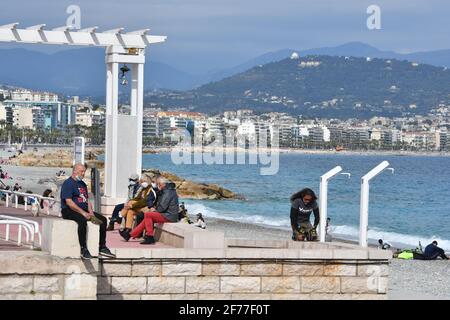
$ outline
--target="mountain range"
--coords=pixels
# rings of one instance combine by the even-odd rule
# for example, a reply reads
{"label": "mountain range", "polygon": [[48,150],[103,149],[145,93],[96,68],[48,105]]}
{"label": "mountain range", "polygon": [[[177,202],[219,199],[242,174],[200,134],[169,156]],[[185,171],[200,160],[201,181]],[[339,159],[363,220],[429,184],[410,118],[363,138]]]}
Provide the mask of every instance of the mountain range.
{"label": "mountain range", "polygon": [[[23,49],[0,49],[0,84],[14,85],[39,90],[48,90],[67,95],[85,95],[99,97],[101,100],[105,90],[105,77],[104,50],[100,48],[77,48],[49,54]],[[307,50],[285,49],[264,54],[234,67],[201,75],[192,75],[170,66],[170,64],[158,62],[149,57],[145,67],[145,90],[165,89],[176,90],[190,90],[211,82],[217,81],[245,71],[254,67],[281,60],[290,56],[293,51],[298,52],[300,56],[315,55],[366,57],[406,60],[438,66],[450,67],[450,50],[444,50],[406,54],[401,54],[391,51],[383,51],[369,45],[358,42],[351,42],[340,46],[311,49]]]}
{"label": "mountain range", "polygon": [[299,115],[345,118],[353,117],[366,118],[376,115],[397,116],[408,114],[425,114],[441,103],[450,104],[450,68],[414,63],[405,60],[319,55],[309,55],[295,59],[287,59],[256,66],[246,71],[215,82],[210,83],[193,90],[181,92],[163,92],[146,95],[146,101],[169,107],[182,107],[197,111],[213,114],[235,109],[251,109],[259,113],[276,111]]}

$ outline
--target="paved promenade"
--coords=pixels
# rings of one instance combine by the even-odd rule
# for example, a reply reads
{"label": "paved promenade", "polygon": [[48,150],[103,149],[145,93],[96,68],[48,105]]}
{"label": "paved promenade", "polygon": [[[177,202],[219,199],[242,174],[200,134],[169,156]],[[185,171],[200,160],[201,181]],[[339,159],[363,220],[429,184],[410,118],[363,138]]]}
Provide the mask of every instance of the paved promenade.
{"label": "paved promenade", "polygon": [[[158,242],[153,245],[142,245],[139,243],[143,239],[132,239],[128,242],[124,241],[119,234],[118,229],[119,225],[116,224],[116,230],[107,232],[107,246],[111,248],[141,248],[139,249],[148,248],[170,248],[171,246]],[[26,211],[20,208],[18,209],[10,207],[5,207],[4,205],[0,205],[0,215],[7,215],[26,219],[38,222],[41,232],[42,230],[42,218],[58,219],[62,219],[56,216],[49,216],[42,212],[39,217],[33,217],[30,211]],[[32,250],[27,246],[18,247],[16,242],[10,241],[8,242],[4,241],[5,237],[5,232],[6,226],[0,225],[0,250]],[[12,225],[10,231],[11,233],[10,238],[16,241],[17,235],[18,227]]]}

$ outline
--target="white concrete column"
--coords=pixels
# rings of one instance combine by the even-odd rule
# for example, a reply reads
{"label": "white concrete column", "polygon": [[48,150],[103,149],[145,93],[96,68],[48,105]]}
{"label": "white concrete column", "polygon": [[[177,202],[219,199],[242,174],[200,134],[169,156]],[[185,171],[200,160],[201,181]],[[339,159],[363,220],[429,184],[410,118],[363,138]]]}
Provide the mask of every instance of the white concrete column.
{"label": "white concrete column", "polygon": [[143,126],[143,108],[144,86],[144,65],[145,64],[141,63],[137,65],[137,110],[136,114],[137,118],[137,149],[136,166],[137,172],[142,172],[142,148]]}
{"label": "white concrete column", "polygon": [[[126,197],[126,185],[129,174],[141,172],[142,164],[142,148],[143,88],[144,88],[143,81],[145,57],[143,53],[137,54],[131,54],[118,47],[111,47],[106,50],[107,78],[107,92],[106,101],[107,105],[106,120],[105,174],[105,191],[104,196],[109,199]],[[130,115],[118,114],[119,64],[125,64],[129,65],[132,72],[132,77],[130,83],[131,88]]]}
{"label": "white concrete column", "polygon": [[117,182],[116,184],[117,160],[117,137],[118,115],[118,74],[119,70],[118,63],[115,62],[111,63],[107,63],[106,100],[106,117],[105,150],[105,196],[116,198]]}

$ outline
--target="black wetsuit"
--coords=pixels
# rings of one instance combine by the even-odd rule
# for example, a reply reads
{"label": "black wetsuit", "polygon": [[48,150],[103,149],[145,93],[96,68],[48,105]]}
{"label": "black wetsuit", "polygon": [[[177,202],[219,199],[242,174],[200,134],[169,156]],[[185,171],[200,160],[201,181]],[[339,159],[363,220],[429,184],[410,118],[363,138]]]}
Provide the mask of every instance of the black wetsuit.
{"label": "black wetsuit", "polygon": [[298,198],[292,202],[290,215],[291,225],[293,231],[298,230],[300,223],[310,222],[310,217],[313,212],[314,214],[314,228],[316,228],[320,221],[319,209],[315,200],[307,205],[304,204],[302,199]]}

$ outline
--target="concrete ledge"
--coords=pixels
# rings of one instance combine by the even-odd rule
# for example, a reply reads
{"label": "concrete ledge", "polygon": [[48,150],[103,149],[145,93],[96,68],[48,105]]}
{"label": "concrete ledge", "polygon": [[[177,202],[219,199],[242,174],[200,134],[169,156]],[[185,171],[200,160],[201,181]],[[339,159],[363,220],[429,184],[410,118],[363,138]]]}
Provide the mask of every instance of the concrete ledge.
{"label": "concrete ledge", "polygon": [[55,274],[71,274],[75,273],[80,274],[95,274],[99,271],[98,260],[94,259],[88,261],[84,261],[80,259],[64,258],[56,257],[44,252],[34,251],[2,251],[0,255],[0,265],[2,266],[0,270],[0,275],[13,274],[23,275],[32,274],[48,275]]}
{"label": "concrete ledge", "polygon": [[183,222],[179,222],[177,223],[172,223],[156,224],[155,229],[155,237],[157,240],[172,246],[185,248],[202,249],[225,248],[225,241],[224,232],[214,231],[208,231]]}
{"label": "concrete ledge", "polygon": [[[78,227],[76,222],[62,219],[44,218],[42,222],[42,250],[50,253],[51,255],[66,258],[80,258],[80,247],[78,237]],[[99,238],[99,226],[89,222],[87,224],[87,243],[88,249],[93,256],[98,256]]]}
{"label": "concrete ledge", "polygon": [[[226,259],[276,259],[299,260],[323,260],[336,261],[349,260],[353,262],[358,261],[368,262],[373,261],[387,263],[390,259],[386,253],[382,254],[369,254],[368,250],[330,249],[284,249],[262,248],[224,248],[220,249],[208,248],[204,249],[194,248],[158,248],[144,249],[118,248],[114,250],[118,259]],[[105,260],[106,264],[109,261]]]}

